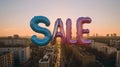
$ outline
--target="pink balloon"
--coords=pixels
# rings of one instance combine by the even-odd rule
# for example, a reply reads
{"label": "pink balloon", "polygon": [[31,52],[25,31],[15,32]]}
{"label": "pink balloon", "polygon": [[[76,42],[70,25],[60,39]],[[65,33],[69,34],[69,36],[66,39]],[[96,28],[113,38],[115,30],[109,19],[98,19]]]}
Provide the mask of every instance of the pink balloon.
{"label": "pink balloon", "polygon": [[[55,24],[52,38],[51,43],[54,44],[56,43],[56,37],[61,37],[62,41],[62,45],[63,44],[66,42],[68,44],[72,44],[85,45],[92,43],[90,42],[92,41],[83,39],[83,34],[88,34],[89,32],[89,30],[87,29],[83,29],[83,24],[86,23],[91,23],[91,18],[87,17],[81,17],[77,19],[77,21],[76,25],[77,31],[76,36],[77,34],[76,39],[78,40],[72,40],[72,31],[71,33],[72,26],[71,28],[72,22],[70,18],[69,17],[66,21],[66,38],[65,40],[65,36],[63,24],[62,20],[59,18],[56,20]],[[60,31],[58,31],[58,28],[60,28]]]}
{"label": "pink balloon", "polygon": [[71,33],[72,28],[72,26],[71,28],[72,23],[70,18],[69,17],[66,21],[66,43],[69,44],[74,44],[78,42],[76,40],[72,40],[72,31]]}
{"label": "pink balloon", "polygon": [[[54,45],[56,42],[56,37],[61,37],[62,41],[62,44],[66,43],[65,42],[65,35],[64,30],[63,23],[61,19],[62,18],[58,18],[55,23],[53,34],[51,43]],[[58,32],[58,28],[60,28],[60,32]]]}
{"label": "pink balloon", "polygon": [[77,19],[77,24],[76,22],[77,30],[77,41],[78,45],[83,45],[90,44],[92,42],[89,40],[84,40],[83,38],[83,34],[88,34],[89,32],[89,30],[87,29],[83,29],[83,24],[86,23],[91,23],[91,18],[87,17],[81,17]]}

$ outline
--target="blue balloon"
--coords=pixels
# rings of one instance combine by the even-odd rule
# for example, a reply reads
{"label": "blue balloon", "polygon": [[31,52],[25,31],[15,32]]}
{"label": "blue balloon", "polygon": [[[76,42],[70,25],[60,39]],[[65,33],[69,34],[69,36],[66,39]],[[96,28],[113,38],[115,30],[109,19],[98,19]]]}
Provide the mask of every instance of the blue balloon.
{"label": "blue balloon", "polygon": [[36,34],[35,36],[34,34],[31,38],[31,41],[35,44],[39,46],[44,46],[48,44],[50,42],[51,38],[51,32],[49,30],[38,25],[39,23],[43,23],[47,26],[51,25],[50,24],[50,22],[48,18],[43,16],[35,16],[31,19],[30,23],[30,27],[33,28],[31,29],[38,33],[41,33],[45,35],[46,36],[42,39],[43,38],[37,38]]}

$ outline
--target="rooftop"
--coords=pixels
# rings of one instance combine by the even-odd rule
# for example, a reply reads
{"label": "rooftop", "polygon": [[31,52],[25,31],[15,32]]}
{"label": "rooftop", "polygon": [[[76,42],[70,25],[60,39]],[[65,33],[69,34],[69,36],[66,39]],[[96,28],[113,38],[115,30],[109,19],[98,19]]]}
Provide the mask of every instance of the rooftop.
{"label": "rooftop", "polygon": [[20,36],[16,34],[12,36],[0,37],[0,39],[30,39],[28,38],[22,37],[18,37]]}
{"label": "rooftop", "polygon": [[42,59],[40,59],[39,63],[47,63],[49,61],[51,54],[47,53],[47,55],[46,53]]}
{"label": "rooftop", "polygon": [[11,52],[9,51],[5,51],[7,52],[0,52],[0,56],[5,55]]}
{"label": "rooftop", "polygon": [[94,55],[88,52],[84,51],[79,53],[82,54],[84,57],[84,55],[88,56],[92,56]]}
{"label": "rooftop", "polygon": [[30,45],[21,45],[23,44],[19,45],[4,45],[0,44],[0,48],[5,48],[10,47],[8,48],[19,47],[28,47]]}

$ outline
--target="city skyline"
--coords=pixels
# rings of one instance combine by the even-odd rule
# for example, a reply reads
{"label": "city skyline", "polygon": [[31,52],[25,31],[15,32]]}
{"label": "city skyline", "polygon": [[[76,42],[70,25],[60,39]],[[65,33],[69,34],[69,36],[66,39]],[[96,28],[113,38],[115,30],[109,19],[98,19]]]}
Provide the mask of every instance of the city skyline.
{"label": "city skyline", "polygon": [[49,27],[47,27],[43,24],[40,24],[40,26],[42,26],[46,28],[50,28],[49,29],[53,34],[54,24],[57,19],[57,18],[61,18],[63,22],[64,26],[64,29],[66,29],[66,20],[67,18],[71,18],[72,22],[72,30],[73,36],[76,36],[76,20],[80,17],[87,17],[85,16],[91,17],[92,21],[92,23],[88,24],[84,24],[84,26],[82,26],[86,29],[87,27],[90,31],[90,35],[92,36],[94,34],[98,33],[99,35],[103,35],[116,33],[119,37],[120,35],[120,22],[119,24],[120,20],[119,17],[120,17],[119,13],[120,11],[119,6],[120,6],[119,2],[120,2],[119,0],[105,0],[95,0],[91,1],[85,0],[68,0],[70,1],[64,0],[57,1],[55,0],[44,0],[46,1],[38,0],[34,0],[36,1],[30,0],[24,0],[20,1],[12,0],[4,0],[0,2],[0,7],[1,11],[0,12],[0,30],[1,28],[0,36],[7,36],[15,34],[19,34],[21,36],[32,36],[33,34],[40,35],[42,34],[36,33],[30,28],[30,21],[34,16],[38,16],[40,15],[45,16],[49,19],[51,23]]}

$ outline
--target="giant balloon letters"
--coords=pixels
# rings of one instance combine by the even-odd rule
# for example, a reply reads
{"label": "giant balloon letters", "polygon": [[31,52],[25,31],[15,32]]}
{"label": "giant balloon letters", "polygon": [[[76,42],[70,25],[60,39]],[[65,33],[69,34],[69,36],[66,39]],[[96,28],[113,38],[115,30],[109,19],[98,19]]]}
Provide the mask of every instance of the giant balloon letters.
{"label": "giant balloon letters", "polygon": [[[83,24],[85,23],[89,23],[91,22],[91,18],[87,17],[82,17],[78,18],[76,22],[77,22],[76,25],[77,31],[76,36],[77,34],[76,39],[77,40],[72,40],[72,35],[71,37],[72,31],[71,33],[72,26],[71,28],[72,22],[70,18],[69,17],[66,21],[66,38],[65,35],[64,28],[62,20],[59,18],[56,20],[54,27],[53,35],[51,35],[51,32],[49,30],[38,25],[39,23],[43,23],[47,26],[51,25],[50,24],[50,23],[49,19],[43,16],[36,16],[33,18],[32,19],[30,23],[30,25],[32,29],[33,30],[38,33],[41,33],[45,35],[46,36],[42,39],[36,37],[38,36],[34,35],[31,37],[31,41],[35,44],[39,46],[42,46],[47,45],[51,40],[51,44],[55,44],[56,40],[56,37],[61,37],[62,39],[62,43],[65,44],[69,44],[67,45],[71,44],[86,45],[90,44],[92,42],[89,40],[84,40],[83,38],[83,34],[86,34],[84,33],[88,34],[89,32],[89,30],[87,29],[83,29]],[[58,27],[60,30],[61,31],[58,31]]]}

